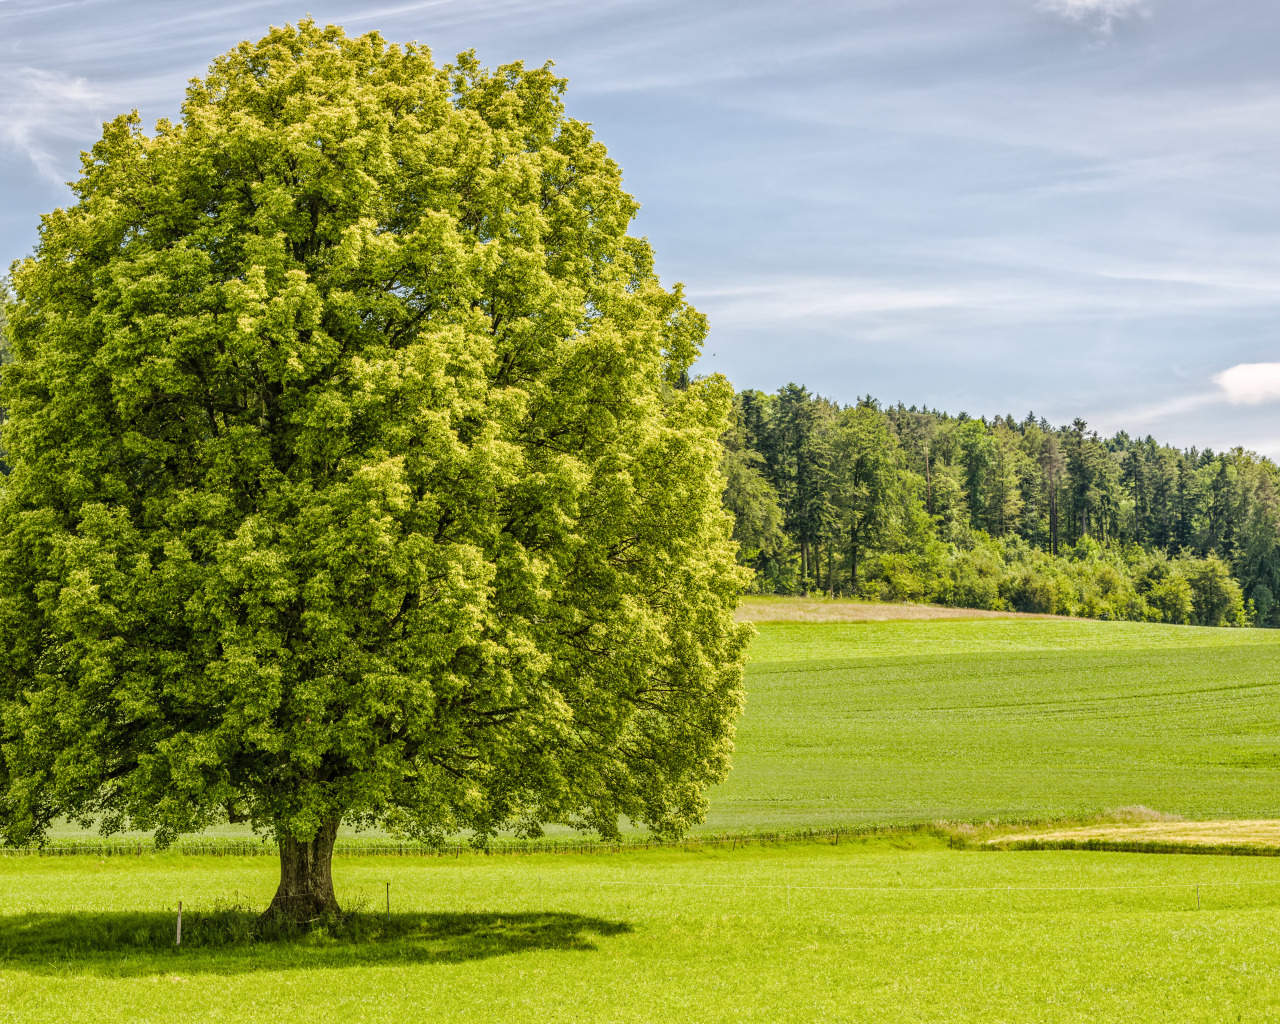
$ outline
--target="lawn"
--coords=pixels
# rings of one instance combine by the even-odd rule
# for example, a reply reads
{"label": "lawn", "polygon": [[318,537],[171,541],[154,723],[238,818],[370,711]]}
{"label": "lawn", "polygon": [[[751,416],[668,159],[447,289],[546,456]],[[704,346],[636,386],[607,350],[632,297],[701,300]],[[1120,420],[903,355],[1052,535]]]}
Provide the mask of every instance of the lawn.
{"label": "lawn", "polygon": [[[300,942],[200,948],[198,912],[225,900],[264,905],[274,885],[274,866],[265,858],[0,859],[0,1021],[447,1021],[548,1020],[691,1022],[746,1021],[1254,1021],[1280,1018],[1280,859],[1066,852],[1011,853],[953,850],[925,836],[848,843],[697,852],[639,851],[620,855],[338,859],[334,872],[343,901],[367,906],[363,939],[338,941],[322,934]],[[187,905],[186,949],[172,949],[173,907],[179,898]],[[390,880],[394,913],[389,927],[378,918]]]}
{"label": "lawn", "polygon": [[1136,804],[1191,817],[1280,817],[1280,631],[1214,629],[1076,620],[976,619],[948,621],[759,624],[748,673],[748,704],[740,726],[733,775],[711,795],[710,829],[760,828],[899,820],[1074,817]]}

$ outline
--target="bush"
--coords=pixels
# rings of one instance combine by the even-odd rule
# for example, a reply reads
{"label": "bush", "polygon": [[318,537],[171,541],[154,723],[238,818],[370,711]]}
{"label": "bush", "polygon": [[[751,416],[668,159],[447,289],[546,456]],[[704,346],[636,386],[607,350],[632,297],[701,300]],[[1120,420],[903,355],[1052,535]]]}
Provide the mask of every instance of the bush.
{"label": "bush", "polygon": [[868,573],[868,583],[874,585],[877,598],[882,601],[919,603],[924,600],[930,588],[920,559],[904,552],[880,556],[874,568],[874,573]]}
{"label": "bush", "polygon": [[1258,583],[1253,587],[1251,600],[1256,611],[1256,617],[1255,622],[1259,625],[1273,625],[1271,614],[1276,604],[1274,596],[1270,588],[1265,583]]}
{"label": "bush", "polygon": [[1172,624],[1187,624],[1192,621],[1193,609],[1193,598],[1191,586],[1180,573],[1171,573],[1162,580],[1153,584],[1145,596],[1148,611],[1147,620]]}
{"label": "bush", "polygon": [[1061,614],[1070,610],[1067,596],[1068,588],[1049,567],[1036,565],[1018,567],[1011,573],[1003,590],[1007,604],[1017,611],[1047,614]]}
{"label": "bush", "polygon": [[970,551],[959,553],[952,564],[950,598],[946,603],[959,607],[994,610],[1005,610],[1007,606],[1000,596],[1000,583],[1005,574],[1003,565],[999,555],[989,547],[983,546]]}
{"label": "bush", "polygon": [[1188,558],[1180,560],[1180,569],[1190,585],[1196,624],[1204,626],[1237,625],[1247,625],[1247,620],[1242,589],[1237,581],[1233,579],[1227,566],[1218,556],[1212,554],[1203,559]]}
{"label": "bush", "polygon": [[[1263,624],[1277,618],[1277,601],[1265,584],[1256,584],[1248,602],[1225,562],[1216,556],[1168,558],[1163,551],[1148,552],[1135,545],[1107,547],[1088,537],[1056,557],[1032,547],[1020,538],[998,539],[966,527],[952,544],[929,538],[904,550],[867,553],[857,597],[884,602],[923,602],[956,607],[1076,616],[1089,618],[1213,626]],[[793,564],[780,558],[760,572],[752,586],[752,592],[794,593],[798,578],[798,561],[792,552]]]}

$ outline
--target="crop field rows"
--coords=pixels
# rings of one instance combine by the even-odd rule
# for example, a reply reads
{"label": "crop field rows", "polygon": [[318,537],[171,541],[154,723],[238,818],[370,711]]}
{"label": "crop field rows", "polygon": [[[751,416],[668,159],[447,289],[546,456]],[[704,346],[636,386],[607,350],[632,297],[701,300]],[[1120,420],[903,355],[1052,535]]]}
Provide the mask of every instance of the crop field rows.
{"label": "crop field rows", "polygon": [[750,667],[748,708],[739,728],[738,756],[731,779],[713,798],[708,828],[748,827],[760,823],[817,825],[875,820],[1038,820],[1081,817],[1136,804],[1195,818],[1280,817],[1280,680],[1280,632],[1265,630],[1213,630],[1139,624],[1044,620],[970,620],[962,621],[760,625]]}

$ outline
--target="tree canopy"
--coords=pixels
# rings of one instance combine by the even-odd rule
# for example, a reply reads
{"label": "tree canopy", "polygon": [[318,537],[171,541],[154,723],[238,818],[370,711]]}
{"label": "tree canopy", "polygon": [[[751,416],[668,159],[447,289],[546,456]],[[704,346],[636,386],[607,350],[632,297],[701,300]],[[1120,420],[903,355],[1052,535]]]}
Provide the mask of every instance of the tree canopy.
{"label": "tree canopy", "polygon": [[637,206],[590,127],[565,115],[562,81],[548,67],[483,69],[471,53],[438,68],[426,47],[388,45],[374,32],[355,39],[307,20],[225,53],[189,88],[180,120],[144,133],[136,113],[114,119],[85,158],[73,206],[44,216],[35,255],[14,265],[8,317],[14,361],[3,370],[10,476],[0,499],[0,830],[10,845],[39,840],[59,815],[155,832],[159,844],[223,820],[244,821],[281,842],[283,879],[273,907],[302,914],[335,907],[327,862],[339,822],[383,826],[430,842],[466,829],[481,843],[503,828],[531,834],[553,821],[616,835],[621,817],[672,837],[702,818],[706,788],[727,772],[749,630],[731,615],[745,575],[736,563],[718,466],[733,393],[722,377],[688,380],[705,319],[656,277],[649,244],[626,233]]}

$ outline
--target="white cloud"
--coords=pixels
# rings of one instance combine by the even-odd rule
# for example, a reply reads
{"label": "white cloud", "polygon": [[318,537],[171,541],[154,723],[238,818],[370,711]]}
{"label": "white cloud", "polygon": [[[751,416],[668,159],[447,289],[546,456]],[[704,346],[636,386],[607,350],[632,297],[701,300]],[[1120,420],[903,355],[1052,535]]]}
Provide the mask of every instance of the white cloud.
{"label": "white cloud", "polygon": [[1058,15],[1068,20],[1085,25],[1104,35],[1110,33],[1115,22],[1145,12],[1145,0],[1042,0],[1036,5],[1037,9]]}
{"label": "white cloud", "polygon": [[1242,363],[1214,375],[1213,380],[1220,388],[1228,402],[1239,405],[1256,405],[1280,400],[1280,363]]}
{"label": "white cloud", "polygon": [[25,154],[43,177],[61,183],[75,171],[74,157],[86,141],[96,136],[96,124],[109,98],[83,78],[31,67],[18,67],[0,71],[0,137],[11,147]]}
{"label": "white cloud", "polygon": [[1136,407],[1116,409],[1110,408],[1096,411],[1088,417],[1092,424],[1095,419],[1106,426],[1105,434],[1121,429],[1145,428],[1150,425],[1188,414],[1221,402],[1223,395],[1211,392],[1175,396]]}
{"label": "white cloud", "polygon": [[696,301],[715,311],[713,319],[717,326],[757,326],[763,324],[793,323],[800,320],[827,322],[880,314],[899,314],[958,307],[966,303],[962,289],[945,287],[938,288],[905,286],[876,280],[827,277],[796,277],[722,286],[694,288],[692,292]]}

